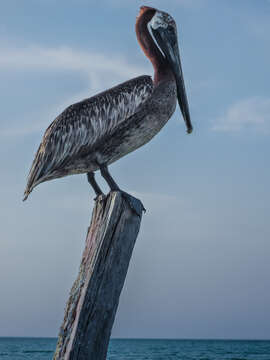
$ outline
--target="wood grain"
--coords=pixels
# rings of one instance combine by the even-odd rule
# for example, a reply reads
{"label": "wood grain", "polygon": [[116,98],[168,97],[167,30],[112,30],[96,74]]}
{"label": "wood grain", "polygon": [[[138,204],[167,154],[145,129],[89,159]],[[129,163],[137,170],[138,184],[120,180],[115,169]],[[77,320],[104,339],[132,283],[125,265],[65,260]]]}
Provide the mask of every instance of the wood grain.
{"label": "wood grain", "polygon": [[54,360],[105,360],[112,328],[119,301],[120,294],[125,280],[134,245],[139,231],[143,209],[142,202],[128,194],[120,192],[112,192],[106,197],[99,197],[93,210],[91,222],[88,232],[78,276],[73,285],[65,311],[64,320],[60,330]]}

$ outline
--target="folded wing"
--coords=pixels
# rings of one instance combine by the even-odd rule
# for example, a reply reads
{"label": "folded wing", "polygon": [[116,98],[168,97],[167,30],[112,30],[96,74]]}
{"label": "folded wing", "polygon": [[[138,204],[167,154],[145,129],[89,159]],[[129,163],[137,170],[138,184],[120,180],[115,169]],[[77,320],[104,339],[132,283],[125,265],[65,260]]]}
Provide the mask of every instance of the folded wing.
{"label": "folded wing", "polygon": [[117,126],[136,113],[138,109],[149,97],[153,91],[153,83],[150,76],[140,76],[140,77],[130,80],[95,96],[86,99],[70,106],[61,113],[52,123],[45,132],[29,173],[24,200],[25,200],[34,187],[40,183],[47,180],[56,169],[63,166],[74,158],[78,157],[93,151],[99,142],[114,131],[117,130]]}

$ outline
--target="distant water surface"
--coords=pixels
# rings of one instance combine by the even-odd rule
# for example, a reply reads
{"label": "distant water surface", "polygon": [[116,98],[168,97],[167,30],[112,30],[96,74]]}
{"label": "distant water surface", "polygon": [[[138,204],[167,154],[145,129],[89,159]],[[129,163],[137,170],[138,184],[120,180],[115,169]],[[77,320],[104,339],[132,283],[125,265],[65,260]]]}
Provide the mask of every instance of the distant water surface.
{"label": "distant water surface", "polygon": [[[108,356],[108,360],[199,360],[270,360],[270,341],[256,340],[257,341],[245,340],[166,340],[162,339],[158,340],[144,339],[111,339]],[[53,356],[57,340],[54,338],[0,338],[0,359],[7,360],[51,360]]]}

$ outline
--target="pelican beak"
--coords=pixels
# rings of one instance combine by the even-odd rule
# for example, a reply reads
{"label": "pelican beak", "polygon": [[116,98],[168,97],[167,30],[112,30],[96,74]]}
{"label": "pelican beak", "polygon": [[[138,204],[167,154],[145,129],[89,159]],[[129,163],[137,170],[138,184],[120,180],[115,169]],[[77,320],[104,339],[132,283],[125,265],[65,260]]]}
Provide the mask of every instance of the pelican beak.
{"label": "pelican beak", "polygon": [[156,29],[152,29],[152,32],[158,44],[169,64],[174,75],[176,81],[178,102],[186,125],[188,135],[192,132],[193,128],[191,123],[188,103],[186,94],[184,81],[179,51],[177,37],[176,29],[172,26],[169,25],[168,27],[159,27]]}

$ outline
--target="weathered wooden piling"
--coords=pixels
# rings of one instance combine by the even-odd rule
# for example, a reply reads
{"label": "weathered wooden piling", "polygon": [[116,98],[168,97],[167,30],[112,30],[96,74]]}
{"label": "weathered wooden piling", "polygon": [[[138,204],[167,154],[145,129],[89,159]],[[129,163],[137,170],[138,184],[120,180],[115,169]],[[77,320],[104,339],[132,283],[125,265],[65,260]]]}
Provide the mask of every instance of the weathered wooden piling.
{"label": "weathered wooden piling", "polygon": [[120,294],[124,283],[133,249],[139,231],[142,213],[144,209],[141,202],[128,194],[120,192],[112,192],[106,197],[99,197],[96,202],[87,236],[78,276],[72,287],[65,311],[64,320],[60,330],[54,360],[102,360],[106,359],[107,352],[111,331],[119,301]]}

